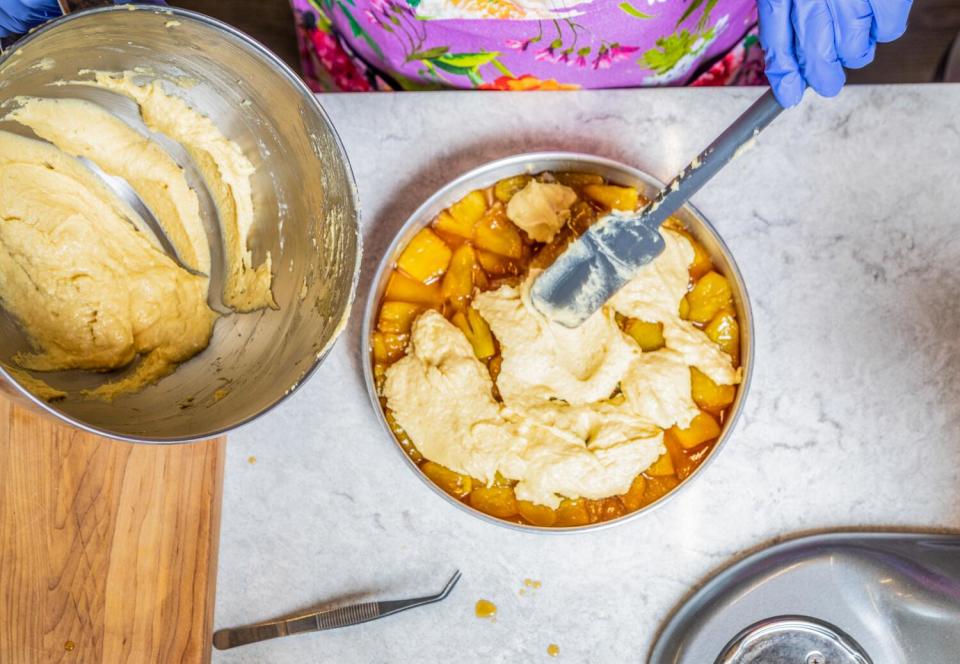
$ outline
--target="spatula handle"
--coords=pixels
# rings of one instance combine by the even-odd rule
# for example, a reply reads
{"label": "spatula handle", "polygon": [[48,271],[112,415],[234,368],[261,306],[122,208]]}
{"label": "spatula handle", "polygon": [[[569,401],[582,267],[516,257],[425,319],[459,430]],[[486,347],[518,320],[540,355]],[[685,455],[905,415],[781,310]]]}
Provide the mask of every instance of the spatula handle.
{"label": "spatula handle", "polygon": [[740,151],[747,148],[754,138],[783,111],[771,91],[767,91],[646,205],[636,213],[611,213],[599,220],[574,242],[536,279],[530,292],[534,306],[551,320],[567,327],[576,327],[594,313],[644,266],[663,251],[664,242],[659,230],[660,225],[704,185]]}
{"label": "spatula handle", "polygon": [[783,107],[777,102],[772,90],[768,90],[756,101],[657,195],[654,202],[664,218],[672,214],[686,202],[718,172],[741,152],[749,149],[757,136],[783,111]]}

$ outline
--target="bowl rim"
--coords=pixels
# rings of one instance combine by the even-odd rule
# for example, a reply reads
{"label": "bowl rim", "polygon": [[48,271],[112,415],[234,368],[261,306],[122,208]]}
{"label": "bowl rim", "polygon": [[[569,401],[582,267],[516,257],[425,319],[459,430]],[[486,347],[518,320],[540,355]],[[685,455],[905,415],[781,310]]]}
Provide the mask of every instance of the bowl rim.
{"label": "bowl rim", "polygon": [[46,33],[78,20],[95,20],[96,15],[114,12],[142,11],[166,17],[183,18],[205,24],[226,33],[248,46],[252,52],[292,85],[310,109],[319,114],[331,131],[334,147],[343,165],[348,192],[355,211],[354,230],[356,246],[350,289],[341,318],[325,346],[317,352],[310,367],[302,373],[298,380],[268,405],[234,423],[204,433],[165,437],[144,437],[115,432],[83,421],[54,407],[28,390],[0,363],[0,387],[4,382],[36,409],[65,423],[90,433],[123,442],[161,445],[197,442],[216,438],[238,429],[263,416],[284,402],[300,389],[316,372],[345,330],[356,299],[363,259],[363,240],[360,224],[362,213],[355,175],[341,138],[332,120],[320,103],[318,97],[288,65],[258,40],[229,24],[202,13],[173,6],[132,4],[97,7],[74,12],[52,19],[14,43],[0,55],[0,69],[8,58],[22,57],[22,49]]}
{"label": "bowl rim", "polygon": [[518,532],[560,535],[596,531],[622,525],[656,510],[682,491],[713,462],[732,434],[743,410],[752,378],[754,354],[754,330],[752,309],[747,288],[735,259],[723,239],[706,217],[689,201],[681,210],[696,220],[712,238],[727,262],[739,299],[742,352],[741,365],[743,375],[732,410],[712,451],[696,469],[676,487],[649,505],[612,520],[571,527],[539,526],[508,521],[485,513],[450,495],[429,479],[405,451],[387,423],[377,392],[371,355],[371,336],[374,330],[385,278],[394,265],[398,252],[414,231],[427,226],[434,220],[425,216],[453,192],[469,184],[474,185],[471,190],[488,186],[511,174],[499,173],[497,179],[486,182],[491,173],[513,167],[513,175],[550,170],[543,164],[551,162],[580,162],[585,166],[614,171],[627,178],[634,178],[655,191],[663,187],[663,183],[649,173],[615,160],[585,153],[565,151],[544,151],[518,154],[483,163],[451,180],[437,190],[412,213],[396,233],[381,259],[371,282],[361,324],[361,347],[364,380],[375,416],[406,464],[423,483],[447,502],[483,521]]}

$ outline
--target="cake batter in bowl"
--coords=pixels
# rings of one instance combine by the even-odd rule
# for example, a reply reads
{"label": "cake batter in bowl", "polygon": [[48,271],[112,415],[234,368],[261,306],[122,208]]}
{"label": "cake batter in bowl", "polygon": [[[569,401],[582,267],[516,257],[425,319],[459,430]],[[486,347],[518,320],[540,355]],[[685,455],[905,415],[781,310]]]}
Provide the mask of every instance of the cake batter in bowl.
{"label": "cake batter in bowl", "polygon": [[[162,226],[180,265],[160,255],[161,273],[175,273],[180,292],[207,292],[207,307],[192,301],[188,312],[167,306],[193,336],[180,345],[168,312],[160,317],[167,329],[163,344],[178,351],[159,355],[151,327],[133,344],[114,344],[119,350],[105,366],[84,356],[86,339],[68,361],[50,364],[52,344],[38,348],[37,321],[44,321],[25,289],[0,315],[0,387],[12,395],[82,428],[115,438],[152,442],[179,442],[217,435],[264,413],[298,387],[318,365],[344,327],[356,288],[360,251],[356,191],[349,164],[329,119],[298,77],[263,47],[229,26],[202,15],[173,8],[122,5],[70,15],[41,28],[4,53],[0,65],[0,132],[7,132],[7,159],[21,159],[19,146],[42,146],[62,155],[63,168],[74,168],[78,154],[131,184]],[[154,309],[148,300],[169,304],[169,298],[155,296],[150,281],[134,283],[138,273],[118,271],[96,282],[129,293],[141,320],[148,320]],[[140,242],[124,245],[144,261],[151,253],[141,240],[151,234],[144,229]],[[92,247],[113,246],[116,233],[90,238]],[[67,253],[79,270],[94,264],[77,253]],[[43,210],[51,206],[43,191],[31,193]],[[49,302],[52,289],[39,286],[37,302]],[[96,177],[78,190],[98,193]],[[213,320],[212,333],[205,347],[203,327]],[[153,198],[137,178],[156,184]],[[89,200],[110,201],[109,190]],[[69,298],[53,309],[68,311]],[[75,231],[81,245],[87,231]],[[75,173],[83,184],[90,174]],[[47,157],[31,155],[41,166]],[[123,217],[122,201],[114,212]]]}

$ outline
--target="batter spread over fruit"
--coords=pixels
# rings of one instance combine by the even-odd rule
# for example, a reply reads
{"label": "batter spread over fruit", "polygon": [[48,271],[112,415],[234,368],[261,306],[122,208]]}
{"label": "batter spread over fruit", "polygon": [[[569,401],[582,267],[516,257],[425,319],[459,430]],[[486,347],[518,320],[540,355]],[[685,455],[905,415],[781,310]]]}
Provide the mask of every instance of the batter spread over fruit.
{"label": "batter spread over fruit", "polygon": [[674,219],[661,230],[667,248],[605,306],[578,328],[570,329],[548,320],[531,305],[528,292],[534,279],[574,238],[607,211],[633,209],[644,202],[634,188],[616,186],[597,176],[575,172],[513,177],[471,194],[441,213],[431,226],[420,231],[401,253],[388,282],[373,339],[374,369],[387,419],[401,443],[426,475],[448,492],[492,516],[543,526],[573,526],[614,518],[658,499],[690,474],[713,447],[740,380],[738,323],[729,282],[713,268],[708,252]]}

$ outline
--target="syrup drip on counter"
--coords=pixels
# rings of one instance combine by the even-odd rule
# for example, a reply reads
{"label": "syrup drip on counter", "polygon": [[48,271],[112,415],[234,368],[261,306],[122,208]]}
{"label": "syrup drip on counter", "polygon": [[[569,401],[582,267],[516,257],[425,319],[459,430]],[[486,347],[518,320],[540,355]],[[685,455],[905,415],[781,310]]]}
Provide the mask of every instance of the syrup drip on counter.
{"label": "syrup drip on counter", "polygon": [[485,599],[481,599],[476,602],[475,609],[475,614],[477,618],[491,619],[495,617],[497,610],[496,604]]}
{"label": "syrup drip on counter", "polygon": [[525,596],[541,588],[542,584],[540,581],[527,578],[523,580],[524,587],[519,589],[518,594],[521,596]]}

